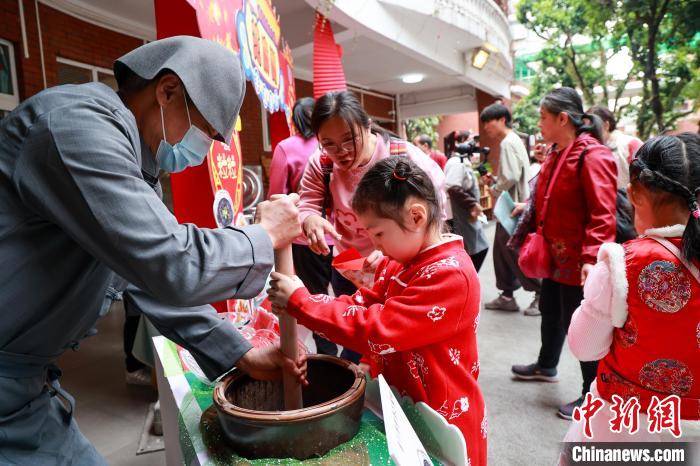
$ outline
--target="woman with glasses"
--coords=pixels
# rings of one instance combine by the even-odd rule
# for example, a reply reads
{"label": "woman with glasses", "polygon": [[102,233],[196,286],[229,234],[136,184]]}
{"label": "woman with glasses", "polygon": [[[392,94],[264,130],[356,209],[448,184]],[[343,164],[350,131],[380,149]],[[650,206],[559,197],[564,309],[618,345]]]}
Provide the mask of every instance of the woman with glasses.
{"label": "woman with glasses", "polygon": [[[301,178],[309,158],[318,148],[318,142],[311,126],[311,117],[315,100],[309,97],[303,97],[296,101],[292,110],[292,118],[294,133],[289,137],[279,142],[274,151],[269,172],[268,199],[277,194],[286,194],[298,192]],[[327,294],[331,276],[331,257],[319,255],[312,252],[302,235],[292,243],[293,260],[295,272],[312,294]],[[338,351],[336,345],[314,333],[313,337],[318,353],[336,355]],[[327,241],[332,250],[332,239],[328,236]]]}
{"label": "woman with glasses", "polygon": [[[410,158],[429,174],[434,184],[443,210],[445,205],[444,184],[444,174],[438,165],[418,148],[403,141],[391,140],[387,132],[373,123],[353,93],[344,91],[328,93],[317,100],[311,118],[312,129],[316,134],[320,147],[310,158],[300,184],[300,219],[310,249],[317,254],[328,255],[331,251],[325,239],[327,234],[335,239],[334,256],[353,247],[366,258],[365,271],[373,270],[382,258],[381,253],[374,250],[367,232],[359,223],[356,215],[351,208],[351,200],[357,185],[362,177],[374,163],[390,156],[392,151]],[[336,296],[354,293],[358,288],[333,268],[331,278],[331,284]]]}

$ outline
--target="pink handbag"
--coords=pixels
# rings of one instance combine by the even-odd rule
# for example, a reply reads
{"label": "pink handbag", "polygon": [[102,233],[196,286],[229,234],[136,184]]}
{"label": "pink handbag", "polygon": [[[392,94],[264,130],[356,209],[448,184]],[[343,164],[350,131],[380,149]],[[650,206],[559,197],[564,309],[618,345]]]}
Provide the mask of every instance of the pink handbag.
{"label": "pink handbag", "polygon": [[518,264],[523,274],[528,277],[541,279],[544,278],[550,278],[552,266],[552,259],[550,246],[543,234],[543,226],[551,192],[554,186],[554,182],[560,171],[567,156],[573,145],[572,143],[559,157],[553,174],[548,183],[541,213],[535,212],[537,219],[537,231],[527,234],[520,249],[518,260]]}

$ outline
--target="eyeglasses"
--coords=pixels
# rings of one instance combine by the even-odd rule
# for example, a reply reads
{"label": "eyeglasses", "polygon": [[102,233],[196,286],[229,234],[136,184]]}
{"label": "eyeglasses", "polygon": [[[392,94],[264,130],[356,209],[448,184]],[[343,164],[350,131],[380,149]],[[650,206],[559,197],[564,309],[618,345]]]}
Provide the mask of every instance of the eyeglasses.
{"label": "eyeglasses", "polygon": [[341,153],[352,152],[356,147],[358,136],[357,136],[349,140],[344,141],[339,146],[335,144],[329,144],[325,145],[321,144],[320,147],[321,151],[330,156],[335,156]]}

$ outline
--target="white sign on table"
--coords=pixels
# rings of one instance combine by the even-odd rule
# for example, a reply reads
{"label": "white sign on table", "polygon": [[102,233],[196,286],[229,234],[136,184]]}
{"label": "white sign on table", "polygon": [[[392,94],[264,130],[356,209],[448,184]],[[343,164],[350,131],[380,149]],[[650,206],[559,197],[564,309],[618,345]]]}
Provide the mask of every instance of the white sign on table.
{"label": "white sign on table", "polygon": [[414,430],[384,377],[380,374],[378,378],[386,438],[391,459],[399,466],[431,466],[432,462]]}

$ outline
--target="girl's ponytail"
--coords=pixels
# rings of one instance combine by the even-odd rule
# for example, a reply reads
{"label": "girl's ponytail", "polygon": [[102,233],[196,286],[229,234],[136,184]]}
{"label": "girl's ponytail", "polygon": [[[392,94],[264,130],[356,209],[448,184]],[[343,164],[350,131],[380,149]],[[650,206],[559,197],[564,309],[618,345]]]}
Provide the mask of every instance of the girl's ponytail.
{"label": "girl's ponytail", "polygon": [[697,199],[700,192],[700,186],[691,193],[691,197],[689,199],[690,216],[682,237],[682,248],[684,257],[690,260],[695,259],[700,260],[700,207]]}
{"label": "girl's ponytail", "polygon": [[561,87],[551,91],[541,99],[540,105],[550,113],[557,115],[562,112],[566,113],[576,130],[577,136],[585,132],[590,134],[603,144],[602,120],[596,115],[584,112],[583,105],[580,95],[575,89],[568,87]]}
{"label": "girl's ponytail", "polygon": [[[602,119],[598,116],[594,114],[590,113],[585,113],[581,116],[583,121],[581,125],[577,127],[577,135],[583,132],[587,132],[597,139],[601,144],[604,144],[602,127],[603,123]],[[586,125],[586,119],[588,122]]]}
{"label": "girl's ponytail", "polygon": [[407,200],[412,197],[424,200],[428,206],[428,223],[441,231],[441,207],[439,198],[432,181],[427,173],[408,157],[396,155],[381,160],[372,166],[365,174],[358,184],[352,199],[352,209],[359,214],[369,211],[382,218],[391,218],[403,227],[403,208]]}
{"label": "girl's ponytail", "polygon": [[685,205],[689,210],[689,218],[682,237],[682,251],[685,258],[689,260],[700,260],[700,206],[698,200],[700,193],[700,136],[692,133],[683,133],[676,136],[659,136],[646,141],[638,151],[635,158],[630,165],[630,176],[633,183],[640,183],[652,191],[668,193],[674,196],[678,200],[682,200],[684,204],[678,203],[678,207]]}

